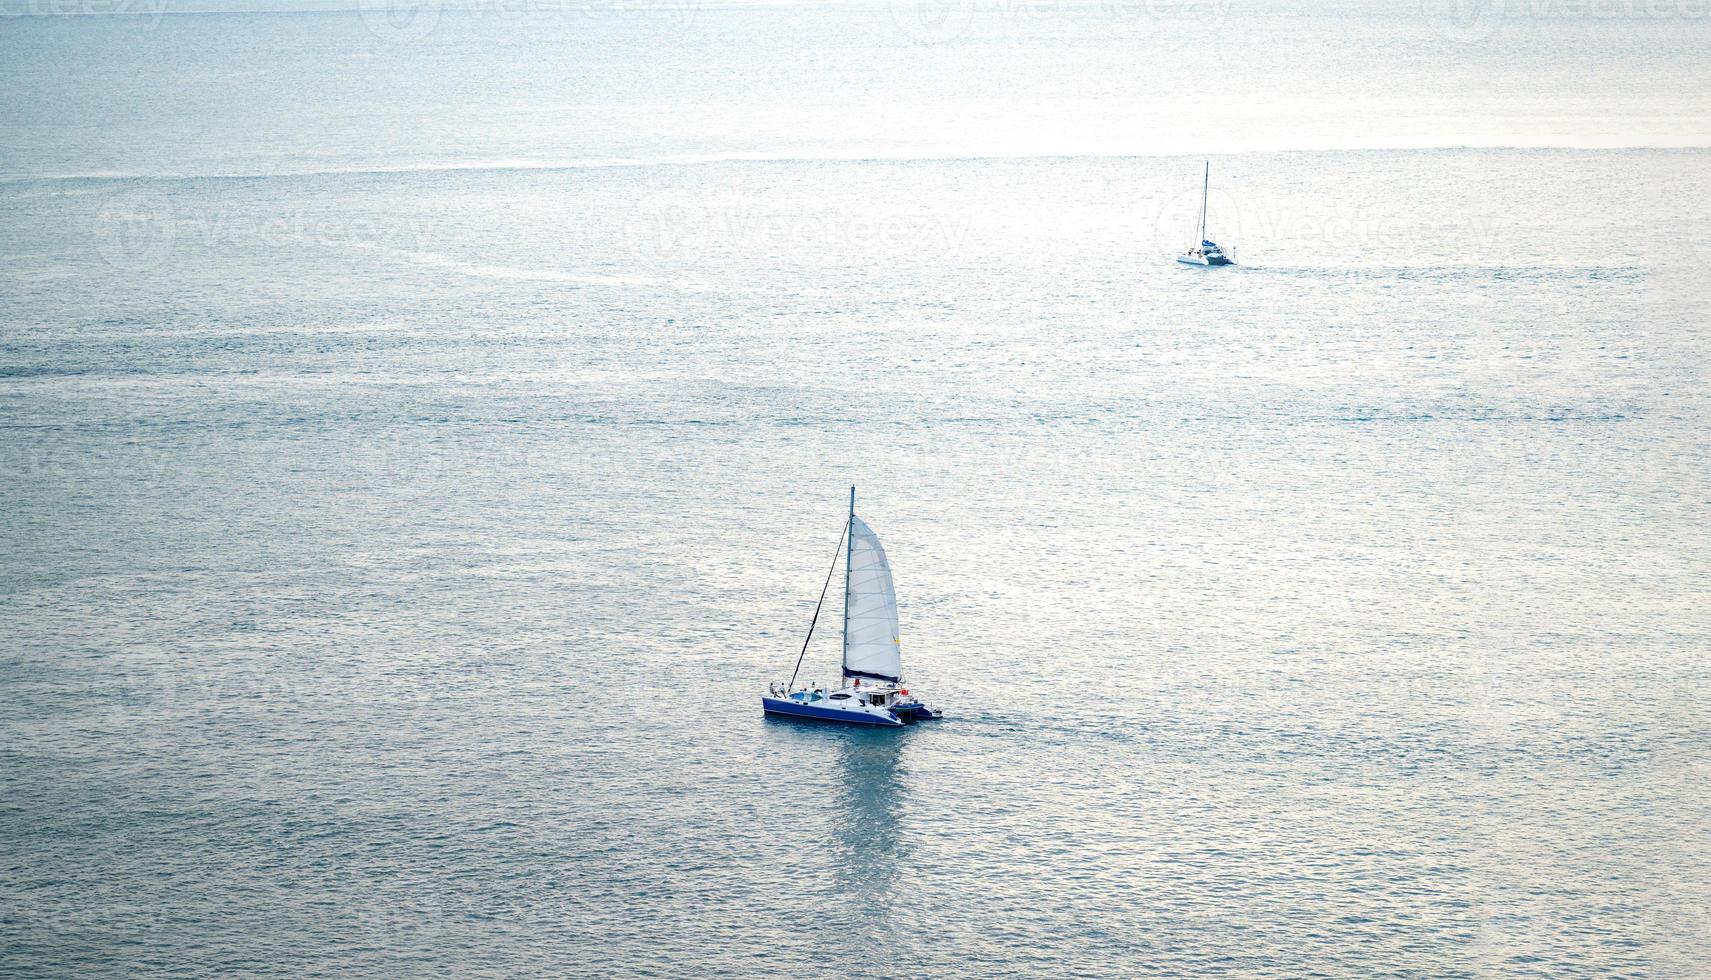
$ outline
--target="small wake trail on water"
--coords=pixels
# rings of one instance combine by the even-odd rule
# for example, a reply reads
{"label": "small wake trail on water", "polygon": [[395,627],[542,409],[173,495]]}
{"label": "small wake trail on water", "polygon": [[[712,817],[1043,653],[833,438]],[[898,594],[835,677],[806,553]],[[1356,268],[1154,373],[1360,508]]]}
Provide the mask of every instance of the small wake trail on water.
{"label": "small wake trail on water", "polygon": [[625,274],[611,274],[509,266],[469,261],[435,252],[396,248],[365,242],[341,242],[342,247],[377,253],[418,265],[442,269],[477,278],[507,281],[557,283],[578,286],[598,286],[671,290],[698,293],[749,294],[758,290],[674,278]]}

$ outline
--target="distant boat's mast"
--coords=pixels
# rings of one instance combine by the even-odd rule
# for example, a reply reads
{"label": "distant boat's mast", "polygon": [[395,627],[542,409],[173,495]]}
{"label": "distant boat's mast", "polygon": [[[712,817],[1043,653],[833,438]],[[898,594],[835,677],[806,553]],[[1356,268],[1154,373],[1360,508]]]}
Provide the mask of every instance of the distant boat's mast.
{"label": "distant boat's mast", "polygon": [[1203,192],[1202,209],[1200,220],[1199,241],[1197,241],[1196,246],[1205,241],[1206,231],[1207,204],[1209,192],[1209,160],[1205,166],[1205,174],[1203,184]]}

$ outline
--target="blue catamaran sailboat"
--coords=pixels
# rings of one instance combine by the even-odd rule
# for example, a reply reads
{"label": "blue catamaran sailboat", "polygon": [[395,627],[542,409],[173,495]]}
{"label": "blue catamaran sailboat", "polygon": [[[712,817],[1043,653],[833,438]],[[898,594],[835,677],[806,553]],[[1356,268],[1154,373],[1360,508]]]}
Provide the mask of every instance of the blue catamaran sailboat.
{"label": "blue catamaran sailboat", "polygon": [[903,686],[896,600],[889,563],[874,531],[854,513],[855,488],[851,487],[849,515],[839,549],[846,572],[843,635],[842,686],[832,689],[810,683],[799,687],[794,684],[838,560],[835,556],[795,669],[789,682],[771,684],[761,703],[766,714],[854,724],[893,726],[938,718],[942,713],[924,705]]}
{"label": "blue catamaran sailboat", "polygon": [[1209,188],[1209,162],[1208,160],[1203,181],[1203,197],[1197,236],[1200,244],[1177,256],[1177,261],[1184,264],[1207,266],[1225,266],[1235,264],[1217,244],[1207,238],[1206,229]]}

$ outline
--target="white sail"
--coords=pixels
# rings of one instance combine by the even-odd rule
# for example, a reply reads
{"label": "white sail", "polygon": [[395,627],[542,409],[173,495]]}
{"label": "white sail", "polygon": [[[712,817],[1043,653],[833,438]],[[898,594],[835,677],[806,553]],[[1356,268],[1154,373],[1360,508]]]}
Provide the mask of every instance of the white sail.
{"label": "white sail", "polygon": [[845,609],[845,628],[843,670],[846,677],[862,677],[896,682],[901,678],[900,644],[895,593],[889,564],[876,534],[859,518],[852,515],[850,520]]}

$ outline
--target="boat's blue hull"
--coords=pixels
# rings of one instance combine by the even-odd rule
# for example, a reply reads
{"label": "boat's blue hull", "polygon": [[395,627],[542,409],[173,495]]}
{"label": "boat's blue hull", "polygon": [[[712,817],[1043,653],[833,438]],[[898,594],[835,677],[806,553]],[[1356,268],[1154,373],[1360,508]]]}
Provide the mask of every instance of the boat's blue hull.
{"label": "boat's blue hull", "polygon": [[893,717],[882,717],[877,715],[822,707],[787,699],[772,698],[763,696],[762,700],[764,713],[821,721],[884,727],[901,727],[903,722]]}

